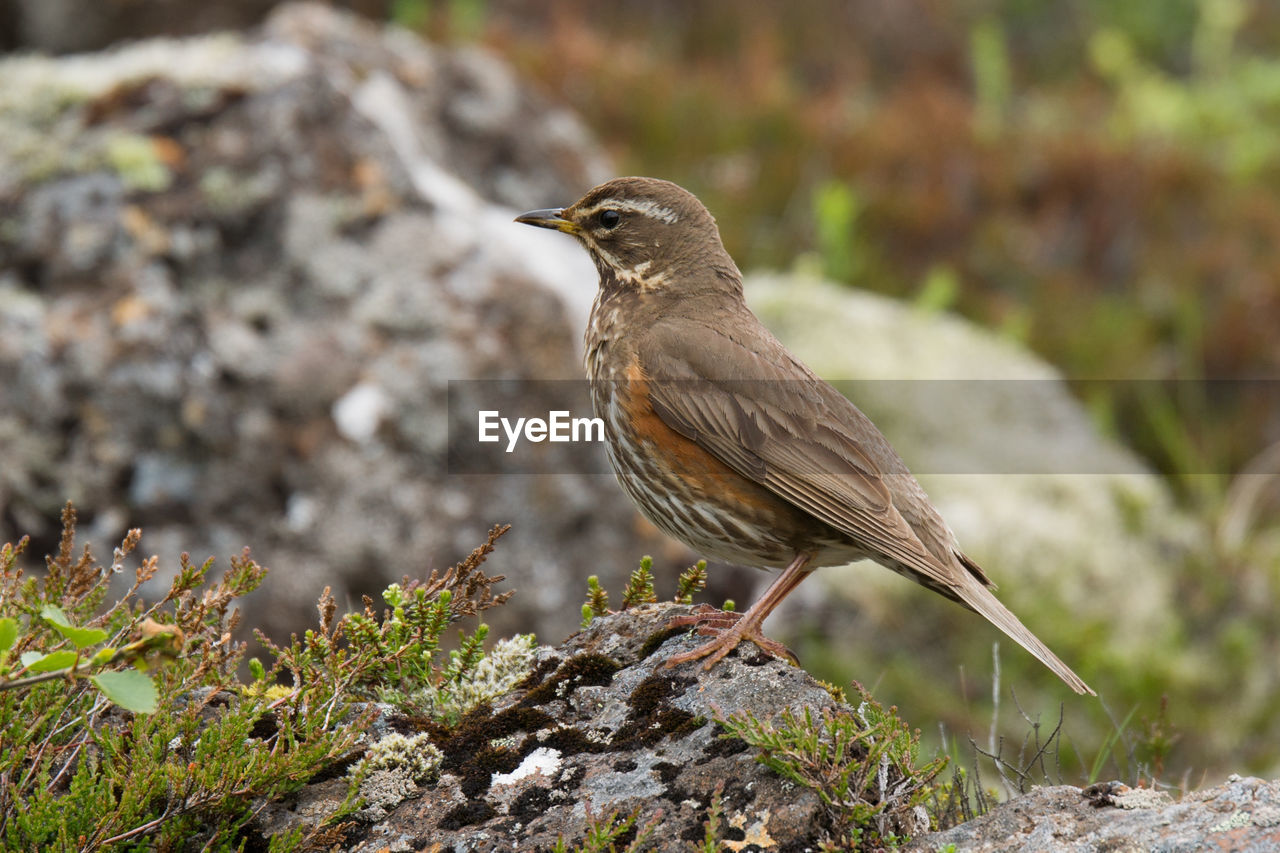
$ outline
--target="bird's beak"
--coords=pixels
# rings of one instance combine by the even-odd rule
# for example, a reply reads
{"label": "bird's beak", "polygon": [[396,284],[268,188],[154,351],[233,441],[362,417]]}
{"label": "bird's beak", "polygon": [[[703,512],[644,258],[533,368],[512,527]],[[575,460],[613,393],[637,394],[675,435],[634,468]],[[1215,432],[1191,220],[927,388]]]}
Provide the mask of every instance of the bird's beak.
{"label": "bird's beak", "polygon": [[515,218],[516,222],[527,224],[534,226],[556,230],[575,235],[579,230],[578,226],[571,221],[563,218],[563,209],[554,208],[530,211]]}

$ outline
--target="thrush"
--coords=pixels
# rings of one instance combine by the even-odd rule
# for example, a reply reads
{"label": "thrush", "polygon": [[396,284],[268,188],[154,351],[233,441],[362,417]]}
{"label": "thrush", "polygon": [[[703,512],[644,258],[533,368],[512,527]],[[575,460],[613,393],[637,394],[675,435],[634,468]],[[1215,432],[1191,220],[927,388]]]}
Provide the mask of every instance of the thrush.
{"label": "thrush", "polygon": [[745,614],[699,613],[679,618],[673,624],[695,624],[710,641],[667,660],[667,667],[703,659],[707,670],[745,639],[776,656],[788,656],[785,646],[763,636],[762,621],[812,570],[868,558],[984,616],[1081,694],[1094,692],[992,595],[993,584],[980,567],[963,553],[954,535],[887,439],[852,402],[816,375],[771,334],[745,304],[741,273],[723,246],[714,218],[694,195],[669,181],[629,176],[600,184],[568,207],[527,212],[515,221],[571,234],[587,249],[599,273],[599,287],[585,335],[584,359],[596,416],[603,421],[608,455],[619,482],[641,512],[661,530],[703,554],[726,562],[784,570]]}

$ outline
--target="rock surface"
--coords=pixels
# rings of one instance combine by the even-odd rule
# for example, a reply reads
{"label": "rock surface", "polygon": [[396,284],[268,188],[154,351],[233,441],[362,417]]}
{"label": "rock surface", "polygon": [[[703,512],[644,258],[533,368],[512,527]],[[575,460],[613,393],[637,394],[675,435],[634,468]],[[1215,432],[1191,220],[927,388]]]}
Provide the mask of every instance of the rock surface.
{"label": "rock surface", "polygon": [[1119,783],[1103,783],[1084,790],[1068,786],[1038,788],[971,821],[948,830],[918,837],[905,850],[922,853],[953,849],[958,853],[1096,853],[1120,851],[1280,851],[1280,782],[1234,776],[1221,786],[1191,793],[1175,803],[1168,795],[1144,789],[1132,789]]}
{"label": "rock surface", "polygon": [[[539,648],[532,677],[515,691],[466,717],[456,729],[427,729],[445,759],[438,779],[417,786],[391,776],[377,789],[374,806],[346,828],[345,849],[360,851],[475,851],[550,850],[561,837],[572,847],[586,835],[591,820],[636,813],[638,827],[656,820],[661,830],[645,851],[687,850],[704,839],[708,805],[719,786],[723,810],[718,849],[739,851],[816,851],[828,835],[830,821],[815,794],[785,781],[754,759],[754,751],[739,739],[720,737],[711,716],[748,711],[762,720],[791,711],[839,709],[852,714],[806,673],[743,645],[708,673],[696,666],[659,670],[662,660],[700,641],[688,634],[663,631],[668,618],[687,609],[672,605],[651,605],[600,619],[556,649]],[[965,823],[940,832],[917,834],[906,850],[987,853],[1099,853],[1103,851],[1280,850],[1280,783],[1232,776],[1225,784],[1172,801],[1168,794],[1111,782],[1084,789],[1068,786],[1037,788]],[[345,779],[313,783],[288,800],[267,805],[253,830],[269,835],[297,826],[313,828],[338,809],[348,791]],[[398,727],[392,719],[373,726],[374,737]]]}
{"label": "rock surface", "polygon": [[[745,741],[720,737],[712,716],[747,711],[764,720],[787,709],[800,714],[838,707],[829,692],[800,669],[743,646],[709,673],[694,665],[671,671],[658,669],[665,659],[702,641],[687,633],[664,632],[668,619],[690,608],[673,605],[650,605],[597,620],[559,648],[540,648],[530,682],[487,709],[474,712],[434,743],[447,757],[438,781],[422,787],[374,823],[352,830],[344,843],[353,851],[405,850],[476,851],[550,850],[560,837],[574,845],[586,834],[589,813],[597,819],[637,812],[637,826],[658,820],[659,840],[645,850],[677,850],[703,838],[708,806],[718,789],[723,804],[724,850],[812,850],[830,824],[817,795],[786,781],[759,764]],[[308,787],[296,800],[275,805],[265,813],[260,831],[277,832],[300,821],[306,824],[343,800],[346,782],[337,780]]]}

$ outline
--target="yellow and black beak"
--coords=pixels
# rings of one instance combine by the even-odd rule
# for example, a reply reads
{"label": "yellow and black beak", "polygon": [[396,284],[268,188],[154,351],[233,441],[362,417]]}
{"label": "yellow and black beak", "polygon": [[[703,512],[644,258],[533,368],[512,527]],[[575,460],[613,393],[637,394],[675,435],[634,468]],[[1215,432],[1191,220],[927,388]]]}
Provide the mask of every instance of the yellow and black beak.
{"label": "yellow and black beak", "polygon": [[571,234],[578,234],[579,228],[575,223],[563,217],[564,210],[559,208],[551,208],[531,211],[514,218],[516,222],[527,224],[534,226],[556,230]]}

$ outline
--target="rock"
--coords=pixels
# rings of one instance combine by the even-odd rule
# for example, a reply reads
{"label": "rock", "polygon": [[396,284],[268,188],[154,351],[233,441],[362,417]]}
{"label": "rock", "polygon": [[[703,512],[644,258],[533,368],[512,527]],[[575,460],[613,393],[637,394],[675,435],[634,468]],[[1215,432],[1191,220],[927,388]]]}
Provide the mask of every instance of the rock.
{"label": "rock", "polygon": [[[561,837],[573,845],[585,836],[589,819],[637,813],[637,826],[660,820],[657,850],[683,849],[686,841],[702,840],[710,801],[718,790],[723,805],[722,836],[730,850],[812,850],[831,824],[817,795],[766,770],[743,740],[720,737],[712,716],[746,711],[766,720],[789,708],[796,713],[842,708],[826,690],[800,669],[742,646],[709,673],[694,665],[671,672],[657,668],[667,657],[702,641],[686,632],[665,632],[666,621],[690,608],[674,605],[649,605],[597,620],[558,648],[540,648],[532,675],[523,686],[441,734],[435,744],[446,756],[437,782],[423,786],[377,821],[350,830],[344,849],[363,851],[431,848],[458,851],[550,850]],[[258,831],[275,833],[324,813],[325,801],[335,808],[345,796],[345,782],[336,780],[310,786],[292,801],[273,805],[262,817]],[[895,770],[889,770],[886,783],[897,784]]]}
{"label": "rock", "polygon": [[[721,737],[713,716],[749,712],[760,719],[774,719],[785,710],[855,714],[803,671],[743,645],[708,673],[698,666],[658,669],[662,660],[701,641],[689,634],[665,631],[667,620],[687,607],[650,605],[599,619],[558,647],[536,650],[532,675],[514,691],[466,716],[455,728],[432,727],[381,705],[383,716],[370,730],[374,741],[397,729],[427,732],[431,742],[429,760],[440,775],[413,784],[406,775],[385,774],[368,786],[369,805],[346,829],[342,848],[357,851],[433,849],[463,851],[549,850],[562,837],[572,850],[594,821],[635,814],[637,827],[659,821],[658,840],[644,850],[683,850],[704,838],[708,806],[718,789],[723,808],[718,849],[754,851],[814,851],[829,838],[832,820],[813,791],[786,781],[760,763],[745,741]],[[1128,850],[1280,850],[1280,783],[1232,776],[1224,784],[1175,799],[1166,793],[1109,781],[1083,789],[1066,785],[1035,788],[963,824],[928,834],[926,822],[897,832],[914,836],[904,850],[997,853],[1044,853]],[[266,805],[250,830],[267,835],[320,825],[347,797],[346,779],[313,783],[289,798]],[[880,789],[889,791],[900,782],[892,769]]]}
{"label": "rock", "polygon": [[1280,849],[1280,782],[1232,776],[1222,785],[1189,794],[1176,803],[1166,794],[1128,787],[1118,782],[1098,784],[1084,790],[1068,786],[1038,788],[1019,798],[997,806],[986,814],[951,829],[918,837],[904,849],[923,853],[952,848],[957,853],[1056,853],[1062,851],[1232,850],[1241,851]]}
{"label": "rock", "polygon": [[608,175],[603,158],[574,117],[530,93],[506,65],[474,49],[446,50],[318,4],[283,7],[256,33],[140,42],[103,53],[58,59],[36,56],[0,60],[0,449],[0,542],[31,534],[38,552],[54,548],[59,507],[70,498],[79,505],[83,533],[102,555],[132,526],[145,528],[144,548],[175,569],[179,552],[224,558],[248,545],[272,573],[243,620],[278,637],[314,623],[314,599],[327,584],[345,602],[465,556],[494,522],[515,523],[499,568],[521,592],[504,623],[561,637],[576,623],[583,579],[594,572],[615,586],[641,555],[670,547],[654,531],[636,527],[634,511],[608,475],[600,446],[547,450],[517,476],[451,476],[450,431],[476,428],[450,416],[451,381],[511,380],[517,403],[539,411],[577,405],[563,380],[580,378],[580,333],[595,287],[595,271],[578,247],[511,222],[518,212],[576,195]]}

